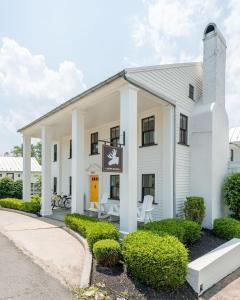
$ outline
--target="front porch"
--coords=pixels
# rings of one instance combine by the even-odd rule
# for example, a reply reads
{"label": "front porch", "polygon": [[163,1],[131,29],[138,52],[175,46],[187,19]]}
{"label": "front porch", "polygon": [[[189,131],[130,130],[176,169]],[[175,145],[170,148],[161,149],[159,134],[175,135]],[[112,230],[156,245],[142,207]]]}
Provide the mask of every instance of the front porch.
{"label": "front porch", "polygon": [[[137,206],[143,199],[143,176],[147,175],[147,182],[152,186],[146,186],[144,193],[154,193],[154,219],[173,217],[174,171],[175,121],[174,106],[151,94],[119,79],[70,104],[63,109],[59,108],[23,131],[24,161],[23,191],[24,201],[30,199],[29,188],[29,178],[30,170],[29,166],[31,143],[31,138],[41,138],[42,142],[42,204],[41,215],[54,217],[63,220],[66,210],[51,210],[51,197],[53,192],[59,194],[71,194],[72,201],[71,212],[85,214],[92,201],[98,200],[107,192],[110,203],[116,203],[120,206],[119,213],[120,231],[124,233],[136,230],[137,226]],[[123,172],[119,174],[102,172],[101,145],[100,140],[114,141],[122,144],[125,133],[125,146],[123,146]],[[146,147],[142,144],[142,122],[143,118],[154,118],[154,130],[152,136],[146,136],[154,141]],[[93,176],[97,185],[97,196],[91,192]],[[120,134],[113,137],[108,134],[114,128],[118,128]],[[92,147],[96,150],[92,152]],[[92,141],[93,137],[95,145]]]}

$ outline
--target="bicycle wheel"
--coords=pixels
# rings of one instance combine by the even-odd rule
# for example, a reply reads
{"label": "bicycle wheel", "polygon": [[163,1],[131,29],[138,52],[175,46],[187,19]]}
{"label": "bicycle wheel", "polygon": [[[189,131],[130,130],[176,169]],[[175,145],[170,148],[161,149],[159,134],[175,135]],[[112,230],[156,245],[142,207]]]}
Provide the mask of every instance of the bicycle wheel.
{"label": "bicycle wheel", "polygon": [[69,197],[65,199],[64,203],[64,207],[67,209],[71,208],[71,197],[70,199]]}

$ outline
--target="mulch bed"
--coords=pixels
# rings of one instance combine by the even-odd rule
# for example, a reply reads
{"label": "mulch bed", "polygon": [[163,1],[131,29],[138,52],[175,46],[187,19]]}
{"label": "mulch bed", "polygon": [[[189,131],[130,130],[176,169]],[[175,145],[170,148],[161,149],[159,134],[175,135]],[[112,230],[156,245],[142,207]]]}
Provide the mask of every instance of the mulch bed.
{"label": "mulch bed", "polygon": [[[189,285],[186,282],[184,285],[173,291],[169,290],[155,290],[146,286],[138,281],[134,279],[127,273],[124,265],[120,264],[113,268],[109,268],[103,267],[97,264],[95,260],[93,260],[93,264],[91,278],[91,284],[104,283],[109,294],[113,299],[124,298],[124,293],[127,292],[128,296],[126,299],[147,300],[168,299],[198,299],[196,295]],[[203,255],[224,243],[226,241],[217,237],[213,235],[211,231],[207,230],[203,230],[202,235],[200,241],[193,245],[189,247],[189,260],[191,261]]]}

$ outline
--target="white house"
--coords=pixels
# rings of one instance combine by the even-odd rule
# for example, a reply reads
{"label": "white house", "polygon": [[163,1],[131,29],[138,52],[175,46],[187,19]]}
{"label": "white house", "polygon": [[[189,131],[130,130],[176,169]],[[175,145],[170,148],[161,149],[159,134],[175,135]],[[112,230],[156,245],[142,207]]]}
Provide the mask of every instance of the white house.
{"label": "white house", "polygon": [[233,127],[235,128],[231,128],[229,132],[229,172],[231,173],[236,172],[240,172],[240,127]]}
{"label": "white house", "polygon": [[[22,179],[23,175],[23,157],[22,157],[1,156],[0,157],[0,178],[5,177],[9,177],[16,181]],[[36,191],[36,177],[37,175],[41,175],[41,167],[36,158],[31,157],[31,181],[30,179],[31,186],[31,194],[34,194]]]}
{"label": "white house", "polygon": [[[228,167],[228,120],[225,108],[225,72],[226,42],[216,25],[212,23],[205,28],[203,39],[203,63],[188,63],[132,68],[127,68],[66,102],[19,130],[23,134],[24,156],[24,199],[29,199],[30,189],[30,147],[32,138],[42,138],[42,215],[52,215],[50,200],[53,188],[59,193],[72,193],[72,212],[84,213],[90,202],[100,198],[102,194],[107,192],[112,202],[120,203],[120,230],[127,233],[137,228],[137,204],[142,201],[144,195],[149,194],[154,196],[153,219],[169,218],[183,215],[183,205],[186,197],[192,195],[204,197],[207,208],[207,214],[204,226],[211,227],[214,219],[223,213],[221,191],[222,183]],[[123,169],[121,173],[102,172],[102,145],[104,140],[110,141],[112,145],[123,144]]]}

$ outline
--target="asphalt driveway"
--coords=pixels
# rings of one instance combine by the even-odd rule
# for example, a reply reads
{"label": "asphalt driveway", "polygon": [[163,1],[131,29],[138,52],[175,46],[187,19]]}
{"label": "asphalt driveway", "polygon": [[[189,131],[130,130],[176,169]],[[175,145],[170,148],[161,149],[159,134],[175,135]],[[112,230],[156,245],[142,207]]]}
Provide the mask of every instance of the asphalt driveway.
{"label": "asphalt driveway", "polygon": [[52,277],[37,265],[11,242],[4,236],[0,233],[0,299],[11,299],[26,300],[30,299],[39,300],[54,300],[59,299],[57,300],[65,299],[63,300],[73,299],[73,298],[69,290],[65,287],[56,279]]}

